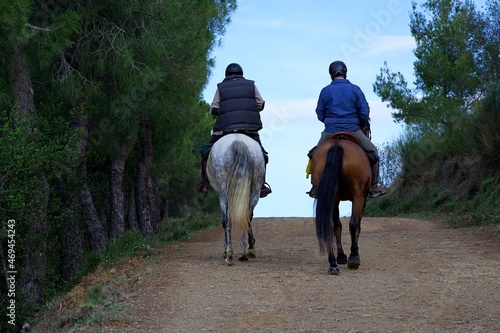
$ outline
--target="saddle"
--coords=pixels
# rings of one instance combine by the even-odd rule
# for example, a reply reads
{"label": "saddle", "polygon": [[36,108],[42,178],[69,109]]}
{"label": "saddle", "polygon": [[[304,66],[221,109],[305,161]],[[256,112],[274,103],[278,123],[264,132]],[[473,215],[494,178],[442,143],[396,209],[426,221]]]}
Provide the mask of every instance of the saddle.
{"label": "saddle", "polygon": [[358,144],[358,140],[351,134],[347,132],[338,132],[333,134],[328,138],[333,140],[336,139],[345,139],[353,142],[357,144]]}
{"label": "saddle", "polygon": [[[332,134],[329,138],[330,139],[345,139],[353,142],[354,143],[359,145],[359,141],[351,134],[347,132],[340,132]],[[372,166],[378,161],[371,153],[367,152],[366,152],[371,166]]]}
{"label": "saddle", "polygon": [[[351,134],[347,132],[338,132],[333,134],[328,138],[333,140],[338,139],[343,139],[348,140],[354,143],[359,145],[359,143],[357,139]],[[310,178],[309,177],[312,172],[312,154],[316,146],[309,151],[307,155],[309,158],[308,164],[306,167],[306,179]],[[370,162],[370,166],[376,163],[371,156],[367,154],[368,158]]]}
{"label": "saddle", "polygon": [[[199,151],[202,157],[202,159],[208,159],[211,149],[214,144],[215,143],[210,143],[206,144],[199,149]],[[265,162],[265,164],[268,164],[269,160],[269,156],[267,151],[261,146],[261,147]]]}

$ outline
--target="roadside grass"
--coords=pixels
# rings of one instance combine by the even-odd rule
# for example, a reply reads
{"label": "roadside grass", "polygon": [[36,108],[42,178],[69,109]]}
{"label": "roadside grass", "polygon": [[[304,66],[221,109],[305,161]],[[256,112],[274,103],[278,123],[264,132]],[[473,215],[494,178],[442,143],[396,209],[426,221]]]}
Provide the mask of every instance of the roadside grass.
{"label": "roadside grass", "polygon": [[[495,230],[500,234],[500,153],[500,138],[497,134],[500,121],[497,108],[478,110],[476,117],[486,117],[489,122],[479,121],[475,118],[469,119],[467,115],[460,123],[437,131],[428,131],[410,128],[397,140],[380,148],[380,165],[381,181],[391,189],[387,195],[374,199],[368,199],[364,216],[399,216],[440,219],[454,228],[485,225],[495,226]],[[476,136],[480,132],[481,136]]]}
{"label": "roadside grass", "polygon": [[[154,258],[161,258],[160,246],[190,239],[208,229],[220,223],[220,214],[213,214],[197,213],[184,218],[171,218],[163,220],[160,234],[153,238],[146,238],[137,231],[129,231],[114,243],[110,243],[102,253],[95,254],[87,253],[84,257],[84,267],[82,274],[66,285],[61,295],[68,292],[81,281],[86,275],[91,274],[101,268],[106,269],[140,256],[144,260],[160,260]],[[76,328],[91,325],[95,332],[99,332],[99,324],[106,320],[112,319],[116,314],[133,309],[125,306],[123,301],[126,297],[120,293],[114,285],[114,279],[104,282],[98,282],[88,288],[83,296],[83,304],[76,309],[70,316],[60,318],[48,324],[51,328],[59,330],[72,327]],[[44,309],[47,311],[58,306],[54,300],[59,296],[56,295],[53,300],[47,302]],[[43,313],[38,313],[39,320]]]}
{"label": "roadside grass", "polygon": [[493,182],[489,179],[483,185],[471,183],[467,188],[461,187],[451,187],[441,188],[437,185],[431,190],[432,185],[424,187],[419,191],[410,195],[402,195],[398,190],[379,198],[368,200],[364,216],[396,216],[440,219],[445,222],[451,227],[455,228],[486,225],[499,225],[496,229],[500,234],[500,181]]}

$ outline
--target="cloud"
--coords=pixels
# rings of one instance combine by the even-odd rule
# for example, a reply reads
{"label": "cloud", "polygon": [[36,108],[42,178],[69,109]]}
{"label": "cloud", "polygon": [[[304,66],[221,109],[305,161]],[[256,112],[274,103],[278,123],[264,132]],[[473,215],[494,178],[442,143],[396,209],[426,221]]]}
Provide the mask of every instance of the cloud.
{"label": "cloud", "polygon": [[300,123],[308,119],[317,120],[315,111],[317,100],[315,99],[289,99],[279,100],[271,99],[266,102],[265,109],[261,112],[262,121],[267,122],[271,121],[274,119],[280,120],[283,124],[287,125],[298,122]]}
{"label": "cloud", "polygon": [[372,133],[372,141],[376,144],[380,144],[386,142],[391,142],[398,137],[399,137],[403,130],[403,124],[395,123],[391,113],[395,111],[386,105],[388,104],[379,100],[369,100],[370,110],[370,114]]}
{"label": "cloud", "polygon": [[361,58],[369,58],[386,54],[391,56],[405,54],[409,53],[416,48],[415,39],[411,36],[389,35],[385,35],[381,36],[375,36],[372,41],[361,54]]}
{"label": "cloud", "polygon": [[[315,143],[324,125],[318,121],[315,111],[317,99],[286,99],[284,100],[274,100],[266,101],[266,107],[261,116],[265,128],[261,132],[262,141],[267,145],[281,144],[281,141],[290,142],[294,140],[305,140],[308,144]],[[378,144],[392,141],[401,134],[403,128],[401,124],[395,123],[391,113],[394,111],[388,107],[386,103],[376,99],[372,99],[368,101],[370,108],[370,114],[373,138],[374,142]],[[282,141],[283,136],[288,138]]]}

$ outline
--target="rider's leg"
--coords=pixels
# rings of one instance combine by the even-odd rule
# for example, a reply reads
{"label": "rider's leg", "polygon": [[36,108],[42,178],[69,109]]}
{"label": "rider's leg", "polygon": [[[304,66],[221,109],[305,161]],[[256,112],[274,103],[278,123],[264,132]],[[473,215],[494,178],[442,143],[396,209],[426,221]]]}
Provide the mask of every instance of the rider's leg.
{"label": "rider's leg", "polygon": [[[315,148],[328,139],[333,133],[331,133],[323,131],[321,134],[320,138],[316,146],[311,149],[307,155],[308,155],[309,159],[308,164],[308,169],[311,162],[312,154]],[[314,185],[312,173],[311,174],[311,182],[312,186],[310,191],[306,192],[311,198],[316,198],[316,195],[317,189]],[[312,169],[312,164],[311,167]]]}
{"label": "rider's leg", "polygon": [[379,181],[379,158],[378,151],[376,147],[366,135],[360,130],[358,131],[350,133],[356,137],[361,148],[366,152],[370,162],[372,173],[372,182],[370,190],[370,195],[372,198],[377,197],[388,192],[382,187],[378,185]]}
{"label": "rider's leg", "polygon": [[203,156],[201,166],[201,177],[202,181],[198,186],[196,190],[205,197],[207,196],[209,187],[209,180],[207,174],[206,168],[207,164],[207,158]]}
{"label": "rider's leg", "polygon": [[271,187],[270,186],[266,181],[266,172],[268,161],[269,160],[267,150],[266,152],[262,146],[261,145],[264,158],[265,162],[265,166],[264,181],[261,188],[260,198],[263,198],[272,193]]}
{"label": "rider's leg", "polygon": [[[258,133],[252,133],[254,132],[250,133],[244,133],[248,136],[258,142],[261,147],[264,156],[265,162],[265,171],[267,166],[268,160],[268,154],[266,150],[264,149],[260,140],[260,137]],[[261,188],[260,198],[264,198],[272,192],[270,185],[265,181],[266,175],[266,171],[264,175],[264,181]]]}
{"label": "rider's leg", "polygon": [[208,157],[208,150],[203,149],[208,146],[210,147],[222,136],[218,135],[212,135],[210,139],[209,144],[203,147],[202,150],[201,174],[201,176],[202,181],[198,186],[196,190],[206,198],[210,185],[206,169]]}

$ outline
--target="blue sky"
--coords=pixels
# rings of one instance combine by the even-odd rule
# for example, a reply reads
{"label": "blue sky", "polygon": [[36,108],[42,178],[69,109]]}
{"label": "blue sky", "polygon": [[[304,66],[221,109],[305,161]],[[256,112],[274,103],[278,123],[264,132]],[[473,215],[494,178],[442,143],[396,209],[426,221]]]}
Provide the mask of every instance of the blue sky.
{"label": "blue sky", "polygon": [[[305,178],[306,154],[318,141],[323,125],[316,118],[315,109],[320,90],[330,83],[328,67],[333,60],[343,60],[348,68],[348,79],[362,89],[370,105],[373,142],[377,145],[391,141],[400,135],[402,126],[393,122],[391,111],[373,92],[373,84],[385,60],[392,70],[401,72],[410,83],[414,80],[413,69],[415,43],[410,33],[409,23],[410,1],[397,0],[369,1],[334,1],[330,0],[296,1],[243,0],[238,2],[238,8],[232,15],[221,45],[214,50],[215,65],[203,95],[206,102],[211,103],[217,85],[224,77],[225,66],[232,62],[238,62],[243,68],[245,78],[254,80],[266,103],[261,115],[264,126],[260,133],[264,147],[269,153],[270,160],[267,170],[267,180],[274,192],[258,202],[255,212],[255,217],[313,217],[313,200],[304,193],[310,189],[310,180]],[[343,202],[340,209],[342,216],[350,216],[350,202]]]}

